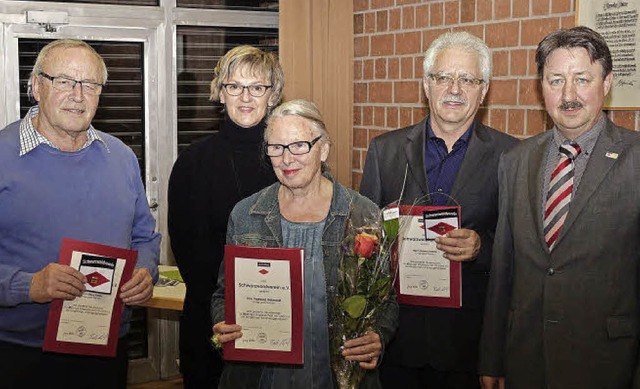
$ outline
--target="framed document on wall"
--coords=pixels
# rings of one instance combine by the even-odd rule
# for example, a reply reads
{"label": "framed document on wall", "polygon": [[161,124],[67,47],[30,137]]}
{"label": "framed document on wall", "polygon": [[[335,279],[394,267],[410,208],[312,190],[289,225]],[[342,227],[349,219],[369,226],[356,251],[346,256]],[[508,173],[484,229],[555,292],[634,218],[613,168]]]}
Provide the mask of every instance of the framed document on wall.
{"label": "framed document on wall", "polygon": [[588,26],[601,34],[607,42],[612,55],[614,76],[611,90],[605,104],[605,109],[618,109],[622,110],[635,109],[640,109],[640,26],[639,21],[640,1],[636,0],[576,0],[576,25]]}

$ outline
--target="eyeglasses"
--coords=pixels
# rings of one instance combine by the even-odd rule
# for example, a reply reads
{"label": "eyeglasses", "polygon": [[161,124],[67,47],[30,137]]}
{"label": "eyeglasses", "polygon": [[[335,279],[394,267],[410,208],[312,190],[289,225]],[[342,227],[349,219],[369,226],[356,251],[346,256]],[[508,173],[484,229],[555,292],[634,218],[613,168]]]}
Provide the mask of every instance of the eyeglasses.
{"label": "eyeglasses", "polygon": [[53,86],[56,90],[64,92],[68,92],[74,90],[76,84],[79,84],[83,93],[96,96],[100,95],[102,91],[104,84],[94,83],[96,82],[82,81],[76,80],[66,77],[60,76],[56,77],[52,76],[40,71],[39,75],[51,81]]}
{"label": "eyeglasses", "polygon": [[299,141],[291,143],[286,145],[280,144],[265,144],[265,154],[270,157],[278,157],[283,155],[286,148],[293,155],[301,155],[309,153],[311,149],[318,141],[322,136],[322,134],[311,141]]}
{"label": "eyeglasses", "polygon": [[273,86],[269,85],[262,85],[258,84],[252,85],[243,85],[232,83],[227,84],[223,84],[224,88],[228,95],[234,96],[238,96],[245,92],[243,91],[246,89],[248,90],[250,95],[254,97],[260,97],[264,96],[267,90]]}
{"label": "eyeglasses", "polygon": [[453,85],[454,81],[458,81],[461,87],[471,87],[479,85],[485,82],[484,80],[476,78],[466,75],[453,76],[446,74],[429,74],[428,77],[434,81],[438,86],[445,86]]}

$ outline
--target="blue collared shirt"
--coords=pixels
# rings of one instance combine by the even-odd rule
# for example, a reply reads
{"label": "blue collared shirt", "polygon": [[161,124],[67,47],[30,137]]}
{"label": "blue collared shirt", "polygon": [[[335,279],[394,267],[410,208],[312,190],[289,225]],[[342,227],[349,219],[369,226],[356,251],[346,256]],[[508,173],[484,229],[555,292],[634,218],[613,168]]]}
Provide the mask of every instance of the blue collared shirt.
{"label": "blue collared shirt", "polygon": [[465,132],[454,144],[451,152],[448,152],[447,147],[444,140],[436,136],[433,131],[429,119],[427,122],[427,133],[425,149],[425,164],[431,200],[433,205],[439,206],[447,204],[452,188],[466,152],[471,134],[473,123]]}

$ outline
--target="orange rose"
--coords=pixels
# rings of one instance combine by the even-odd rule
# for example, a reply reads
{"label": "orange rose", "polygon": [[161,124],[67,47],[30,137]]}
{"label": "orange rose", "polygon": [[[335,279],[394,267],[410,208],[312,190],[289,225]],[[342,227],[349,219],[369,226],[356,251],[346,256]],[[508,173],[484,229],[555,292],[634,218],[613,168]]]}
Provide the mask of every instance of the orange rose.
{"label": "orange rose", "polygon": [[374,235],[363,232],[355,236],[354,252],[359,256],[367,258],[371,257],[377,247],[378,243],[378,236]]}

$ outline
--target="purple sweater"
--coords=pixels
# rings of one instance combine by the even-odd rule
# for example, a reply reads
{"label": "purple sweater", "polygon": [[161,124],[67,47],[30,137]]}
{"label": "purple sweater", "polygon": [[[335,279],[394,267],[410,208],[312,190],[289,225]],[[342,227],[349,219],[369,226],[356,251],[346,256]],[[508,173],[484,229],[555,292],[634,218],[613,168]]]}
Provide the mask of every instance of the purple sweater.
{"label": "purple sweater", "polygon": [[[84,149],[76,152],[63,152],[43,144],[19,158],[19,120],[0,131],[0,341],[37,347],[41,347],[50,304],[31,303],[29,289],[33,274],[52,262],[57,262],[62,239],[66,237],[96,243],[137,250],[138,260],[136,267],[147,267],[156,281],[160,246],[160,235],[154,231],[155,221],[150,213],[136,158],[132,151],[118,139],[105,133],[100,133],[108,148],[102,142],[96,141]],[[125,309],[120,335],[128,330],[128,313]]]}

